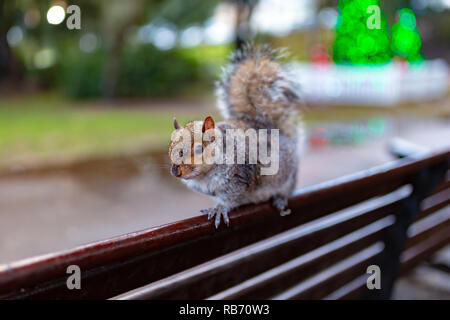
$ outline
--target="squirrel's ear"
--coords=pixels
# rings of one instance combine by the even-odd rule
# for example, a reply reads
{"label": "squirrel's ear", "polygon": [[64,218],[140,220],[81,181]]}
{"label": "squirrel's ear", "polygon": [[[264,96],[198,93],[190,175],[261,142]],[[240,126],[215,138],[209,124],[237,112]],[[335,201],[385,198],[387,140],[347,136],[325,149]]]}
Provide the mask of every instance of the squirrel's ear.
{"label": "squirrel's ear", "polygon": [[215,125],[214,121],[211,116],[208,116],[204,121],[203,127],[202,128],[202,132],[206,132],[207,130],[214,129],[215,127]]}
{"label": "squirrel's ear", "polygon": [[174,123],[174,127],[176,130],[181,129],[181,127],[179,123],[178,122],[174,116],[173,125]]}

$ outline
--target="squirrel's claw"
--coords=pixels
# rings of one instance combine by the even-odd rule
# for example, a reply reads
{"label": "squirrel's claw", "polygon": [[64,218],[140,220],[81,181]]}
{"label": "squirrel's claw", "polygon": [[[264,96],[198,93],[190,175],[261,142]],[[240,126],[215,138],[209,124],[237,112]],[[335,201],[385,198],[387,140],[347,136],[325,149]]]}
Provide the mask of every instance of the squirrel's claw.
{"label": "squirrel's claw", "polygon": [[277,196],[273,198],[272,201],[273,206],[279,210],[281,216],[285,216],[290,214],[291,212],[291,210],[287,208],[286,209],[288,201],[287,197],[279,196]]}
{"label": "squirrel's claw", "polygon": [[208,220],[209,220],[214,217],[215,217],[214,222],[215,227],[218,228],[220,224],[221,218],[223,216],[223,220],[228,227],[229,225],[228,209],[222,206],[218,206],[206,209],[200,210],[202,214],[207,214],[208,216]]}
{"label": "squirrel's claw", "polygon": [[217,229],[220,224],[221,216],[221,214],[217,213],[216,212],[215,218],[215,222],[214,222],[216,229]]}
{"label": "squirrel's claw", "polygon": [[224,221],[227,226],[229,226],[229,222],[230,223],[228,215],[226,211],[224,211],[223,213],[222,211],[222,216]]}

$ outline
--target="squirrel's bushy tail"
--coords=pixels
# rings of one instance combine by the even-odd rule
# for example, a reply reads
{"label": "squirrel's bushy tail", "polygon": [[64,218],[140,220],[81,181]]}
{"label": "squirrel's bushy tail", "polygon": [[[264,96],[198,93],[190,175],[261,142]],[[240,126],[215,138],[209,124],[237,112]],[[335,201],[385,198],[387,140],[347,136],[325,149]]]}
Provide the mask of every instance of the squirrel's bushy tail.
{"label": "squirrel's bushy tail", "polygon": [[267,46],[257,47],[246,45],[243,49],[238,51],[231,56],[231,62],[224,70],[223,79],[217,84],[218,103],[223,115],[227,119],[238,119],[243,120],[256,129],[265,128],[278,128],[282,134],[292,136],[296,134],[295,124],[298,107],[300,102],[298,85],[291,78],[289,74],[278,61],[280,57],[280,52],[272,50]]}

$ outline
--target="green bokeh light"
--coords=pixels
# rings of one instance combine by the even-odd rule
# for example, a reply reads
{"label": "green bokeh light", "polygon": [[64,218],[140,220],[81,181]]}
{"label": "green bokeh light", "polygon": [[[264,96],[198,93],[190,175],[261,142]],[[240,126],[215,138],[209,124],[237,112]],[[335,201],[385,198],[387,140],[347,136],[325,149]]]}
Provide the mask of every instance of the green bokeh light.
{"label": "green bokeh light", "polygon": [[380,6],[380,0],[341,0],[338,5],[338,9],[340,13],[337,24],[336,29],[337,36],[333,48],[333,58],[336,63],[351,64],[372,64],[385,63],[389,62],[392,56],[388,28],[384,14],[381,12],[380,28],[370,29],[367,25],[367,21],[374,13],[367,13],[368,7],[374,5]]}
{"label": "green bokeh light", "polygon": [[411,62],[415,62],[423,60],[421,53],[420,55],[421,41],[420,36],[418,31],[416,27],[416,19],[414,14],[411,9],[401,9],[398,16],[399,18],[397,23],[395,23],[392,29],[392,50],[395,54],[400,56]]}
{"label": "green bokeh light", "polygon": [[371,134],[375,137],[380,137],[384,134],[386,125],[385,122],[385,120],[380,118],[372,118],[368,120],[368,128]]}
{"label": "green bokeh light", "polygon": [[389,32],[389,28],[387,24],[385,15],[380,10],[381,18],[379,28],[369,28],[368,21],[373,15],[373,11],[366,12],[368,8],[373,5],[380,6],[380,0],[340,0],[338,5],[339,15],[336,26],[336,39],[333,48],[333,59],[335,63],[342,64],[380,64],[389,62],[393,56],[399,56],[410,62],[419,62],[424,59],[420,53],[421,43],[420,36],[416,26],[416,18],[413,11],[407,8],[400,10],[398,16],[398,22],[393,25],[392,30],[392,41]]}
{"label": "green bokeh light", "polygon": [[400,9],[399,20],[400,23],[405,29],[410,30],[414,30],[416,26],[416,19],[414,13],[409,9],[402,9],[401,11]]}

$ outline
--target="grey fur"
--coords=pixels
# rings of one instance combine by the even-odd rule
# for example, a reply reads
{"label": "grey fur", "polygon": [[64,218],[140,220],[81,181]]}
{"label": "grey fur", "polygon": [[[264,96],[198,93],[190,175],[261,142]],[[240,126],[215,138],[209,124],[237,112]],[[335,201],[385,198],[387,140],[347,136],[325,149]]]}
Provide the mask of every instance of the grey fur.
{"label": "grey fur", "polygon": [[[296,184],[299,161],[299,145],[302,137],[298,136],[298,127],[295,123],[297,112],[296,108],[299,98],[298,89],[293,81],[287,76],[288,72],[280,66],[279,70],[280,74],[274,75],[277,80],[268,84],[262,78],[261,94],[270,98],[267,102],[267,106],[273,106],[278,110],[260,112],[259,105],[252,106],[257,112],[245,113],[236,112],[240,108],[235,108],[231,103],[230,95],[234,94],[229,89],[231,79],[243,62],[253,59],[260,59],[269,58],[273,60],[277,58],[279,51],[275,51],[266,46],[258,49],[248,46],[243,50],[236,52],[231,58],[231,63],[225,70],[224,77],[218,85],[219,104],[226,120],[215,125],[222,131],[224,139],[223,143],[226,144],[226,138],[225,129],[230,128],[239,128],[245,130],[249,128],[260,129],[280,128],[279,153],[279,172],[274,175],[261,175],[261,164],[248,164],[248,151],[245,164],[214,164],[200,174],[190,179],[184,180],[185,184],[192,189],[214,197],[217,201],[217,206],[201,211],[208,215],[208,219],[215,217],[215,226],[218,227],[222,216],[225,223],[229,224],[228,212],[234,208],[244,204],[257,203],[272,200],[273,205],[283,215],[289,214],[290,210],[286,207],[288,198],[292,193]],[[276,119],[271,112],[277,113]],[[252,97],[247,97],[250,104]],[[244,80],[242,86],[247,85]]]}

